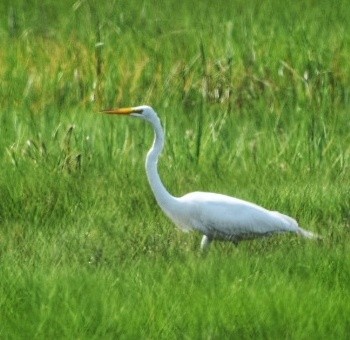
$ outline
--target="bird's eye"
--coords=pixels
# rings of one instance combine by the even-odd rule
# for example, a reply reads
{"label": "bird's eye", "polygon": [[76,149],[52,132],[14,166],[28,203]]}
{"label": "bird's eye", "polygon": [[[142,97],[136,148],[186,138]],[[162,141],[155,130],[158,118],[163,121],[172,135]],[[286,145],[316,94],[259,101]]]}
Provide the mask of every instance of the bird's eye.
{"label": "bird's eye", "polygon": [[142,109],[138,109],[133,111],[136,113],[142,114],[143,112],[143,110]]}

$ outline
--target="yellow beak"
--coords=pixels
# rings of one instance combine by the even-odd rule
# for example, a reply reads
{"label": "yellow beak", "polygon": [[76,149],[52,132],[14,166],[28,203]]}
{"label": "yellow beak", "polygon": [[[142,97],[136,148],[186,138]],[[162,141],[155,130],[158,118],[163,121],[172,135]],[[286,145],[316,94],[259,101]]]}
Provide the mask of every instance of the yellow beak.
{"label": "yellow beak", "polygon": [[143,111],[141,110],[137,110],[136,108],[130,107],[129,108],[125,108],[107,109],[101,110],[100,112],[108,114],[115,114],[128,115],[132,113],[140,113]]}

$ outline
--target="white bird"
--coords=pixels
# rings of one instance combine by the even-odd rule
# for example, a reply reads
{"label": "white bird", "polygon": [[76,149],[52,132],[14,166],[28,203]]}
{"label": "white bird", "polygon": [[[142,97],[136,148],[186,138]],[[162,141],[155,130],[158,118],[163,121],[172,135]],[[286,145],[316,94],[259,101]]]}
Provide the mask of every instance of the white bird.
{"label": "white bird", "polygon": [[275,233],[288,232],[295,233],[307,238],[318,238],[318,236],[309,231],[302,229],[294,219],[276,211],[270,211],[253,203],[236,198],[220,194],[207,192],[193,192],[180,197],[174,197],[165,188],[159,176],[157,167],[158,159],[164,147],[164,134],[160,120],[156,113],[151,107],[143,105],[135,107],[103,110],[103,113],[123,115],[140,118],[149,122],[153,126],[155,134],[153,145],[147,155],[145,164],[148,180],[157,202],[166,215],[179,227],[185,231],[196,230],[203,234],[201,249],[207,248],[213,239],[228,240],[237,243],[242,240],[271,235]]}

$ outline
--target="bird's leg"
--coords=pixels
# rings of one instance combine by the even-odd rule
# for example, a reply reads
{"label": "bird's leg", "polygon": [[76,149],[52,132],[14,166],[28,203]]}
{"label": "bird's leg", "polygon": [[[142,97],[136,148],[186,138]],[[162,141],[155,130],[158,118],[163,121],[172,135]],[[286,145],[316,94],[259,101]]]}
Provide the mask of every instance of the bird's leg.
{"label": "bird's leg", "polygon": [[208,249],[210,244],[212,241],[212,239],[206,235],[203,235],[203,238],[202,238],[200,247],[202,251],[204,251]]}
{"label": "bird's leg", "polygon": [[236,247],[238,247],[239,241],[235,240],[231,241]]}

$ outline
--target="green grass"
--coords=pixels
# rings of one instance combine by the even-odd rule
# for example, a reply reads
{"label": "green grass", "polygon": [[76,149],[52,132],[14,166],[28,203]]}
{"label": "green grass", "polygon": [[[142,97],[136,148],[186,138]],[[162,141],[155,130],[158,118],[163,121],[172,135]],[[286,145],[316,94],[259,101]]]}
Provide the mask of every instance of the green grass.
{"label": "green grass", "polygon": [[[0,3],[0,162],[0,337],[5,339],[52,338],[114,338],[210,339],[235,338],[346,339],[350,331],[350,66],[350,8],[347,1],[265,1],[203,2],[110,1],[5,1]],[[200,234],[183,234],[170,223],[157,206],[145,176],[144,157],[154,138],[151,128],[142,122],[96,114],[103,107],[145,104],[151,104],[159,113],[166,128],[167,142],[159,167],[163,181],[173,194],[180,195],[196,190],[220,192],[246,199],[297,218],[302,226],[325,237],[321,242],[315,242],[288,235],[234,244],[216,242],[205,257],[199,253]]]}

